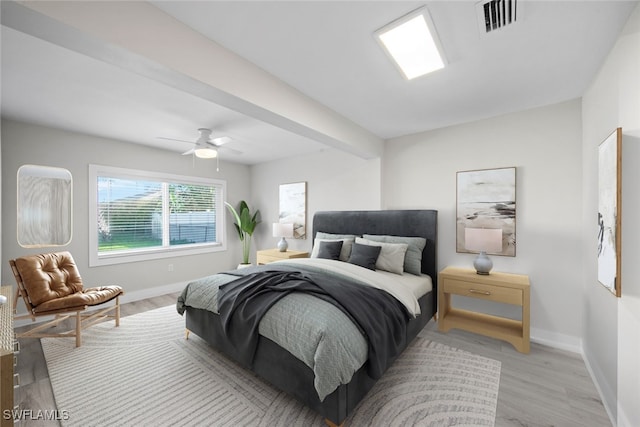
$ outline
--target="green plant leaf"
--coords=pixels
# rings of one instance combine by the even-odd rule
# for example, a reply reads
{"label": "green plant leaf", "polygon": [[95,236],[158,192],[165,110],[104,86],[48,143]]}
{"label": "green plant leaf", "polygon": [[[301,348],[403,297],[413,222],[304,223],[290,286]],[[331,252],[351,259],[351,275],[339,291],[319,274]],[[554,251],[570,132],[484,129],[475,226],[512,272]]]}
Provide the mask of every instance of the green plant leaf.
{"label": "green plant leaf", "polygon": [[251,237],[254,232],[257,225],[261,222],[260,217],[260,212],[258,209],[252,216],[248,204],[243,200],[239,202],[237,210],[226,201],[225,204],[233,216],[235,221],[234,226],[243,245],[243,262],[248,263],[250,251]]}
{"label": "green plant leaf", "polygon": [[235,209],[232,205],[227,202],[225,202],[225,204],[234,217],[235,221],[234,225],[237,232],[240,240],[244,240],[244,235],[242,230],[241,227],[242,222],[240,217]]}

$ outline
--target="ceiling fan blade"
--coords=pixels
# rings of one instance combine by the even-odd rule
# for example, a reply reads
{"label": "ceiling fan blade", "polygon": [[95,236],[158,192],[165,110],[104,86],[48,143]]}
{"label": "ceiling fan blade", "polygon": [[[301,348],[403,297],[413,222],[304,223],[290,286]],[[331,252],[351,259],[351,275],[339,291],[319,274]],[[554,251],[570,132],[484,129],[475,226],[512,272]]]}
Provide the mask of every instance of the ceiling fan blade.
{"label": "ceiling fan blade", "polygon": [[195,142],[193,141],[184,140],[166,137],[155,137],[158,139],[181,142],[192,144],[194,144],[194,147],[187,151],[182,153],[182,155],[190,155],[195,153],[197,149],[211,147],[211,149],[216,150],[219,148],[224,148],[224,149],[237,154],[242,154],[241,151],[226,147],[220,147],[223,145],[233,140],[233,138],[226,136],[211,138],[211,129],[202,128],[198,129],[201,135]]}
{"label": "ceiling fan blade", "polygon": [[220,146],[227,143],[232,141],[232,138],[228,136],[223,136],[221,137],[217,137],[212,139],[211,141],[214,145],[219,146]]}
{"label": "ceiling fan blade", "polygon": [[168,140],[172,141],[183,142],[192,144],[195,142],[191,141],[183,140],[179,139],[164,137],[155,137],[158,139]]}

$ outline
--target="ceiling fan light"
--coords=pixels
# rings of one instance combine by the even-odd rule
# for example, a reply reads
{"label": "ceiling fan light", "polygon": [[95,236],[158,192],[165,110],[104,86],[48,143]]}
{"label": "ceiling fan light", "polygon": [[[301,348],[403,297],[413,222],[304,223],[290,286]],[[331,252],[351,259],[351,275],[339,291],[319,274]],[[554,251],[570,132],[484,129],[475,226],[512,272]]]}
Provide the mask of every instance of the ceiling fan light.
{"label": "ceiling fan light", "polygon": [[218,155],[217,149],[206,147],[202,147],[204,148],[196,148],[194,152],[196,157],[206,159],[216,158]]}

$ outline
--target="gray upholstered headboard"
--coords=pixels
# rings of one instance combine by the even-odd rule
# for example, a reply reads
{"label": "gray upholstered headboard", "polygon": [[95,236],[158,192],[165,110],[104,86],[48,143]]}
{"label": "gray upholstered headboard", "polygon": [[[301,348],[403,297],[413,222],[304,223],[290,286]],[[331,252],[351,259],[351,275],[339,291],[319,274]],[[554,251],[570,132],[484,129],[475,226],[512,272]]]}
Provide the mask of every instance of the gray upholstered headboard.
{"label": "gray upholstered headboard", "polygon": [[314,241],[317,232],[322,232],[336,234],[352,234],[359,235],[368,234],[389,235],[426,238],[427,242],[422,257],[422,272],[431,276],[434,286],[437,282],[437,262],[436,258],[437,230],[437,211],[433,210],[379,210],[377,211],[324,211],[318,212],[314,215],[312,228]]}

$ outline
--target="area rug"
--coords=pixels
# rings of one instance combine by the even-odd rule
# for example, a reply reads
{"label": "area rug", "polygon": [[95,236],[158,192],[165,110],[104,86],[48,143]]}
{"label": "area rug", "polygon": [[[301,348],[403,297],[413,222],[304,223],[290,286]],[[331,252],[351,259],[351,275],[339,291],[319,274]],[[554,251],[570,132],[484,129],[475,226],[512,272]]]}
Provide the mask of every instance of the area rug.
{"label": "area rug", "polygon": [[[77,349],[73,338],[45,338],[41,341],[58,410],[66,413],[60,424],[66,426],[325,426],[323,418],[217,352],[196,336],[185,339],[184,321],[173,305],[122,318],[120,327],[116,328],[112,322],[99,324],[83,331],[83,346]],[[494,426],[501,366],[500,362],[459,350],[418,337],[385,374],[346,421],[346,426]]]}

